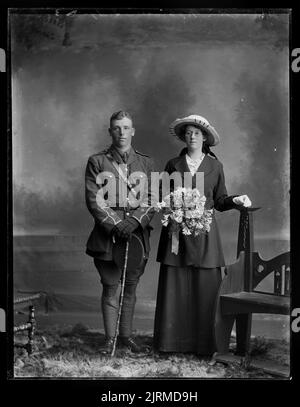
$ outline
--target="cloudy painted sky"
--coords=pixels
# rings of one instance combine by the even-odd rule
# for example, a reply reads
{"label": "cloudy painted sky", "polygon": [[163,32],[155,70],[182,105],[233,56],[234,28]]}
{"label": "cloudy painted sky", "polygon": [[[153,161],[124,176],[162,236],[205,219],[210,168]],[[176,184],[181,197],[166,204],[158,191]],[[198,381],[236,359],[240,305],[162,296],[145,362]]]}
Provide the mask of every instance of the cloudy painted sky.
{"label": "cloudy painted sky", "polygon": [[[262,208],[257,214],[257,234],[288,238],[289,200],[289,94],[288,71],[288,15],[202,15],[198,14],[176,15],[90,15],[71,16],[67,22],[68,45],[63,45],[66,35],[64,18],[44,15],[11,15],[13,57],[12,61],[13,179],[14,233],[31,233],[88,234],[93,222],[84,202],[84,171],[88,156],[111,144],[107,130],[110,114],[121,109],[130,111],[135,119],[136,135],[133,143],[137,149],[154,157],[158,171],[163,169],[166,161],[178,154],[183,145],[168,135],[168,125],[176,118],[191,114],[199,114],[207,118],[220,134],[221,142],[213,150],[224,165],[228,194],[248,194],[255,205]],[[222,233],[236,236],[236,212],[218,215]]]}

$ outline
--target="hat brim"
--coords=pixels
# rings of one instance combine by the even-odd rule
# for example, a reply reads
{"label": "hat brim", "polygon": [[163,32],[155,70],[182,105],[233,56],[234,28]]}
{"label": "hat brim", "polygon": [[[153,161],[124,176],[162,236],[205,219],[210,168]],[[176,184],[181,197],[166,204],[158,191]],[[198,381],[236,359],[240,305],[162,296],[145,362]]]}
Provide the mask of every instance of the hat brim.
{"label": "hat brim", "polygon": [[202,130],[203,130],[207,138],[205,142],[208,146],[215,146],[220,142],[220,138],[217,132],[214,128],[214,127],[209,124],[210,125],[205,126],[201,123],[200,123],[195,120],[182,119],[178,119],[170,125],[169,130],[171,135],[175,136],[181,140],[181,141],[185,141],[184,135],[182,131],[185,126],[189,125],[193,125],[198,127]]}

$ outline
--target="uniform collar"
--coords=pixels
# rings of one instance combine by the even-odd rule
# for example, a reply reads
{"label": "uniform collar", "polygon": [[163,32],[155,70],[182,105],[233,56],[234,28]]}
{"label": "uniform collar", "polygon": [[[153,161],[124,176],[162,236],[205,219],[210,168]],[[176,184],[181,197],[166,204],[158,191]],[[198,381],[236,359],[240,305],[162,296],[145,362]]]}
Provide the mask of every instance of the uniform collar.
{"label": "uniform collar", "polygon": [[[111,145],[108,151],[111,156],[117,163],[122,164],[123,164],[123,161],[120,154],[116,148],[112,145]],[[131,146],[129,151],[127,151],[128,156],[127,161],[127,165],[132,163],[136,158],[136,153],[132,146]]]}

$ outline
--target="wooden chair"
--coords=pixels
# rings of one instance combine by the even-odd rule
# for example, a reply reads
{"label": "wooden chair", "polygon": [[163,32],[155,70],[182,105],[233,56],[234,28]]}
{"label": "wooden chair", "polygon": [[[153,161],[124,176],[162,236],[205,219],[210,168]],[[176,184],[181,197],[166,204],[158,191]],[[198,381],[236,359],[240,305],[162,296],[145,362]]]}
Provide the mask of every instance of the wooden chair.
{"label": "wooden chair", "polygon": [[[290,312],[290,252],[283,253],[267,261],[262,260],[258,252],[253,252],[253,212],[260,208],[244,208],[240,210],[240,216],[237,253],[237,262],[229,266],[225,270],[225,275],[220,287],[217,299],[215,313],[214,329],[215,341],[218,354],[225,354],[229,352],[229,347],[231,334],[234,322],[236,322],[236,355],[244,356],[249,354],[252,319],[252,313],[258,313],[279,314],[288,315]],[[262,292],[256,289],[259,283],[272,272],[274,273],[274,288],[273,293]]]}
{"label": "wooden chair", "polygon": [[24,308],[24,304],[28,304],[28,320],[26,323],[15,326],[13,330],[16,335],[18,332],[27,331],[28,335],[28,342],[25,344],[20,344],[14,341],[14,346],[19,347],[25,348],[30,355],[34,349],[34,337],[36,326],[35,312],[34,301],[40,299],[42,293],[40,293],[29,296],[19,297],[14,299],[14,305],[15,313],[24,314],[24,312],[19,308]]}

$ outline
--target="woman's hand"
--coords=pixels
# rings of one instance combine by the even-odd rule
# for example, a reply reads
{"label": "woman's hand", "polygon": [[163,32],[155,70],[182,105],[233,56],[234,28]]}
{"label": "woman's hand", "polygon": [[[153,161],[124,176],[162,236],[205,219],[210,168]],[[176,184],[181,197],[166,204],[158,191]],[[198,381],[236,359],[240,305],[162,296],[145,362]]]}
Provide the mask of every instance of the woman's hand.
{"label": "woman's hand", "polygon": [[238,205],[240,205],[245,207],[249,207],[253,204],[247,195],[242,195],[233,198],[233,202]]}

